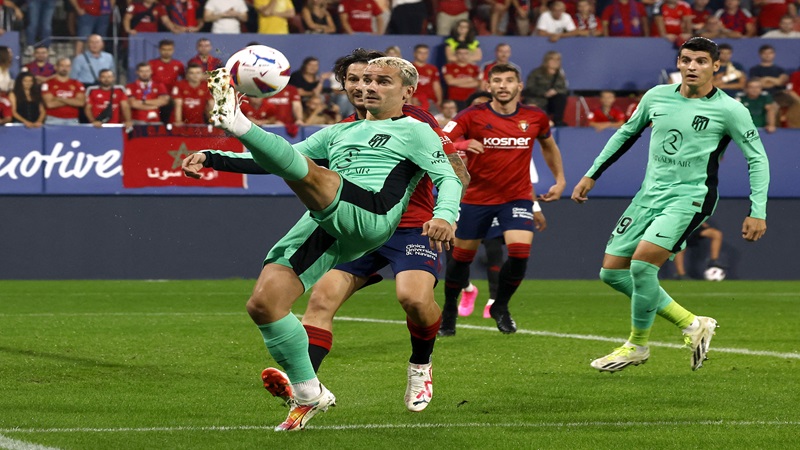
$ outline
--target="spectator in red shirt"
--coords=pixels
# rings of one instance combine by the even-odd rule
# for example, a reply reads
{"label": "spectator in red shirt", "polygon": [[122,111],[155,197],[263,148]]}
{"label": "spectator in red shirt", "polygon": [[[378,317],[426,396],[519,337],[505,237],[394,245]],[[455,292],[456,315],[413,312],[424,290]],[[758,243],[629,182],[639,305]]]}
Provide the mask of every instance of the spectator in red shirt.
{"label": "spectator in red shirt", "polygon": [[591,111],[588,117],[590,126],[594,128],[598,132],[608,128],[619,128],[626,120],[626,113],[614,106],[616,99],[615,93],[609,90],[605,90],[600,92],[600,106]]}
{"label": "spectator in red shirt", "polygon": [[[341,25],[345,34],[363,33],[378,34],[382,34],[381,30],[385,29],[382,15],[383,9],[373,0],[342,0],[339,5],[338,11]],[[373,17],[377,25],[374,31],[373,29]]]}
{"label": "spectator in red shirt", "polygon": [[435,66],[428,63],[430,52],[429,46],[425,44],[419,44],[414,47],[414,59],[412,63],[418,71],[419,77],[417,88],[412,98],[423,108],[427,110],[433,105],[436,110],[440,110],[442,104],[443,96],[439,69]]}
{"label": "spectator in red shirt", "polygon": [[63,57],[58,59],[56,66],[56,74],[53,78],[42,84],[42,100],[47,111],[46,124],[65,125],[79,125],[79,114],[86,102],[84,85],[78,81],[70,78],[72,64],[69,58]]}
{"label": "spectator in red shirt", "polygon": [[274,124],[276,124],[278,120],[276,116],[277,110],[275,106],[262,98],[252,97],[246,97],[246,100],[239,106],[243,114],[254,123],[259,126]]}
{"label": "spectator in red shirt", "polygon": [[456,62],[446,64],[442,70],[442,74],[448,89],[448,94],[447,98],[455,101],[460,111],[466,107],[466,99],[481,85],[480,74],[480,70],[478,66],[469,62],[470,58],[470,50],[468,46],[461,44],[456,48]]}
{"label": "spectator in red shirt", "polygon": [[137,65],[137,80],[131,83],[126,86],[126,93],[129,98],[134,124],[140,125],[145,124],[161,123],[160,108],[168,104],[170,100],[169,93],[164,85],[153,81],[152,78],[152,70],[147,62],[142,62]]}
{"label": "spectator in red shirt", "polygon": [[647,14],[643,5],[638,0],[615,0],[605,8],[602,14],[603,36],[622,37],[636,37],[649,36],[649,26]]}
{"label": "spectator in red shirt", "polygon": [[753,5],[757,11],[757,17],[759,34],[763,34],[769,31],[779,29],[781,18],[787,14],[793,17],[797,16],[797,7],[794,0],[753,0]]}
{"label": "spectator in red shirt", "polygon": [[715,13],[715,17],[719,18],[722,24],[728,31],[728,37],[734,38],[743,37],[753,37],[756,33],[756,29],[755,20],[750,12],[746,9],[740,7],[740,0],[725,0],[724,8],[719,10]]}
{"label": "spectator in red shirt", "polygon": [[132,36],[140,32],[159,32],[159,23],[168,31],[175,32],[179,31],[170,20],[165,7],[156,0],[138,0],[131,3],[127,8],[122,21],[124,31],[129,35]]}
{"label": "spectator in red shirt", "polygon": [[175,103],[173,123],[178,126],[186,124],[207,124],[207,114],[213,105],[213,101],[203,75],[202,68],[196,64],[191,64],[187,69],[186,76],[186,80],[180,81],[176,84],[172,91],[172,97]]}
{"label": "spectator in red shirt", "polygon": [[0,125],[4,125],[11,122],[13,118],[13,111],[12,106],[10,100],[5,97],[0,96]]}
{"label": "spectator in red shirt", "polygon": [[35,76],[37,83],[41,84],[50,79],[55,75],[55,68],[49,61],[49,49],[45,46],[37,46],[33,52],[34,60],[25,65],[23,70],[27,71]]}
{"label": "spectator in red shirt", "polygon": [[[574,21],[580,36],[585,36],[594,37],[603,35],[603,30],[601,20],[595,15],[594,4],[589,0],[579,0],[576,5],[577,12],[574,16]],[[710,1],[708,0],[699,0],[702,1]]]}
{"label": "spectator in red shirt", "polygon": [[296,86],[288,85],[279,93],[264,100],[275,108],[275,112],[276,124],[281,124],[285,126],[288,134],[293,137],[299,132],[299,127],[304,125],[303,118],[303,104],[299,93]]}
{"label": "spectator in red shirt", "polygon": [[188,61],[187,66],[192,63],[197,63],[202,67],[204,74],[210,71],[223,67],[224,65],[223,61],[211,55],[212,45],[208,38],[200,38],[197,42],[196,47],[197,51],[197,55],[192,58]]}
{"label": "spectator in red shirt", "polygon": [[708,6],[710,0],[695,0],[692,5],[692,13],[691,26],[693,34],[699,35],[700,31],[705,28],[706,22],[713,13]]}
{"label": "spectator in red shirt", "polygon": [[132,121],[131,110],[127,95],[123,87],[115,84],[116,80],[114,72],[109,69],[102,69],[98,76],[99,84],[95,86],[90,87],[86,92],[87,101],[85,107],[85,113],[88,121],[96,127],[101,127],[104,123],[115,124],[124,124],[127,128],[133,125]]}
{"label": "spectator in red shirt", "polygon": [[197,12],[201,10],[197,0],[161,0],[164,6],[170,21],[175,25],[177,33],[186,32],[198,32],[205,24],[201,14],[199,18]]}
{"label": "spectator in red shirt", "polygon": [[148,62],[153,72],[152,76],[153,82],[162,83],[170,93],[176,83],[184,77],[185,71],[183,63],[173,58],[175,48],[173,40],[161,40],[159,43],[159,58],[153,59]]}
{"label": "spectator in red shirt", "polygon": [[691,22],[692,18],[692,9],[689,4],[681,0],[664,0],[655,4],[654,11],[654,23],[657,34],[678,47],[692,36]]}

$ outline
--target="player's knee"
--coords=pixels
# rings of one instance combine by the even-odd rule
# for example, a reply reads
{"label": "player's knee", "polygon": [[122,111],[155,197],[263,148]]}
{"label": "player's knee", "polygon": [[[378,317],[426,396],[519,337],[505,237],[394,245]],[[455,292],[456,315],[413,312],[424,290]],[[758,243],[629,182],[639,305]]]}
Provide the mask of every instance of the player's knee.
{"label": "player's knee", "polygon": [[334,299],[324,291],[319,291],[315,289],[310,296],[306,311],[306,315],[321,316],[333,316],[338,308],[338,301],[335,305],[332,301]]}

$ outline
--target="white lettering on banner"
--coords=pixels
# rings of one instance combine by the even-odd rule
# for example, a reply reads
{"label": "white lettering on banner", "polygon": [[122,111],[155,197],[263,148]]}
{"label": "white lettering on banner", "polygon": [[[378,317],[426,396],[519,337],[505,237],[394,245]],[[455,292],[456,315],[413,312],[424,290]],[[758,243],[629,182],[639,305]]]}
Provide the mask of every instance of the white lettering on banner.
{"label": "white lettering on banner", "polygon": [[[180,178],[183,176],[182,170],[178,170],[172,171],[159,169],[158,167],[150,167],[146,169],[147,173],[147,177],[150,178],[162,180],[166,180],[173,177]],[[208,181],[212,180],[218,177],[220,173],[215,170],[207,170],[209,171],[204,171],[200,174],[202,179]]]}
{"label": "white lettering on banner", "polygon": [[484,137],[483,142],[483,146],[515,147],[529,147],[531,138],[529,137],[521,137],[517,138],[511,137]]}
{"label": "white lettering on banner", "polygon": [[[42,169],[44,170],[44,177],[50,179],[54,171],[57,167],[57,175],[61,178],[84,178],[93,170],[98,177],[109,178],[120,174],[122,170],[121,162],[122,152],[116,149],[109,149],[104,153],[97,155],[84,152],[68,151],[62,154],[64,143],[59,142],[54,145],[52,153],[46,155],[37,150],[32,150],[23,157],[17,156],[9,158],[0,155],[0,177],[7,176],[11,179],[30,178],[34,176]],[[70,142],[71,148],[76,149],[82,145],[80,141],[75,140]]]}
{"label": "white lettering on banner", "polygon": [[424,245],[418,244],[408,244],[406,247],[406,256],[421,256],[436,260],[438,256],[437,252],[433,251],[428,247]]}

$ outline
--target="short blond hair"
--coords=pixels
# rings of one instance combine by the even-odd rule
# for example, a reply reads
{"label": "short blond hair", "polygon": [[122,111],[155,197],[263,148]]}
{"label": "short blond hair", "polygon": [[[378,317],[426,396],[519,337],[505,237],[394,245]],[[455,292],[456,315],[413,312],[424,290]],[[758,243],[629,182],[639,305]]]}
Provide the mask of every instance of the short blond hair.
{"label": "short blond hair", "polygon": [[396,57],[381,57],[370,60],[368,64],[378,67],[385,67],[394,68],[399,70],[403,86],[412,86],[416,90],[418,82],[419,75],[417,70],[412,63],[404,59]]}

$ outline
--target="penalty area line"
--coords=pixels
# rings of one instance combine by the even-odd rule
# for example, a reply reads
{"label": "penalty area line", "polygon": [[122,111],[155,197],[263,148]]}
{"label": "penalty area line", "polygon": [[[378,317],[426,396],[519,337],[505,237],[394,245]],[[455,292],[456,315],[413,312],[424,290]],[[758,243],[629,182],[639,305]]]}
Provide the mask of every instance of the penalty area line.
{"label": "penalty area line", "polygon": [[[726,420],[710,420],[706,421],[620,421],[616,422],[600,421],[552,422],[467,423],[432,423],[398,424],[387,423],[307,426],[308,430],[332,431],[353,430],[388,429],[491,428],[613,428],[640,427],[695,427],[699,425],[708,426],[753,427],[771,426],[782,427],[787,426],[791,427],[800,426],[800,421]],[[28,434],[47,433],[135,433],[180,432],[217,432],[274,430],[274,426],[254,425],[244,425],[240,426],[190,426],[156,427],[84,428],[18,428],[0,429],[1,433],[24,433]],[[2,447],[12,450],[59,450],[53,447],[34,446]],[[4,438],[15,443],[27,444],[21,441]]]}

